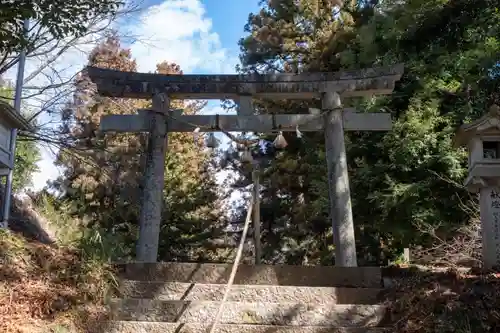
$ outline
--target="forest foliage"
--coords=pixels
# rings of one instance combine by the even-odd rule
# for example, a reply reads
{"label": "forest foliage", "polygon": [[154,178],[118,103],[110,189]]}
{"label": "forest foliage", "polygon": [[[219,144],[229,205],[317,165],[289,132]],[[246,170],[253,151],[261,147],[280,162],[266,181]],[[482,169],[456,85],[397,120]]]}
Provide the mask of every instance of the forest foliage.
{"label": "forest foliage", "polygon": [[[384,110],[391,113],[394,122],[392,131],[386,133],[354,132],[347,134],[347,152],[353,210],[360,264],[382,264],[399,255],[404,247],[429,246],[433,240],[421,230],[430,226],[438,229],[438,234],[453,235],[453,231],[471,222],[477,202],[461,185],[467,171],[465,151],[452,147],[452,139],[458,126],[485,113],[490,105],[500,101],[500,13],[498,3],[493,1],[429,1],[425,0],[393,1],[346,1],[341,7],[339,1],[275,0],[262,2],[260,12],[251,14],[245,27],[247,36],[241,39],[241,73],[298,73],[306,71],[334,71],[404,63],[406,71],[390,96],[346,100],[344,104],[368,112]],[[264,172],[262,198],[263,243],[266,261],[302,264],[332,264],[332,231],[328,213],[327,177],[324,150],[324,139],[321,133],[304,133],[300,140],[293,133],[286,137],[289,145]],[[259,112],[266,113],[278,108],[295,112],[317,106],[319,102],[260,101]]]}

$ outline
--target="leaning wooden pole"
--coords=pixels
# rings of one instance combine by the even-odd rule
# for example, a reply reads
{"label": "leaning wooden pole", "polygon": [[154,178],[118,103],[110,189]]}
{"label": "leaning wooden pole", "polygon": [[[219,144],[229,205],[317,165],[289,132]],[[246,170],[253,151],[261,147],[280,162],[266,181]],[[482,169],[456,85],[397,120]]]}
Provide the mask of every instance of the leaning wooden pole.
{"label": "leaning wooden pole", "polygon": [[255,264],[257,265],[261,264],[262,253],[261,242],[261,228],[260,205],[260,179],[259,170],[257,166],[252,173],[253,183],[254,183],[253,188],[254,205],[253,206],[253,217],[254,235],[255,257]]}
{"label": "leaning wooden pole", "polygon": [[209,333],[214,333],[217,325],[219,322],[223,312],[224,306],[229,296],[230,291],[232,287],[241,259],[243,255],[243,251],[251,219],[252,210],[255,203],[255,198],[253,194],[249,203],[247,214],[242,234],[239,245],[237,251],[235,260],[233,264],[229,278],[221,301],[217,312],[213,321],[210,325],[206,332]]}

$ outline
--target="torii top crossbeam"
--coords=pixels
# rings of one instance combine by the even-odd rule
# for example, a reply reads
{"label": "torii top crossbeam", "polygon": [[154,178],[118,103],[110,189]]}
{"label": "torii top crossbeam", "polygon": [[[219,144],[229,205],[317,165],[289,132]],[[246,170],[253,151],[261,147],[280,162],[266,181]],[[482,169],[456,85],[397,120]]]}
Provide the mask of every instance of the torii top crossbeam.
{"label": "torii top crossbeam", "polygon": [[319,98],[323,92],[341,92],[343,97],[379,94],[388,94],[393,91],[395,82],[399,80],[404,70],[404,66],[401,64],[388,67],[370,68],[366,69],[334,72],[320,73],[245,75],[171,75],[148,73],[126,72],[87,66],[87,71],[93,82],[97,84],[99,94],[109,97],[117,97],[143,99],[150,99],[154,93],[165,93],[175,99],[213,99],[236,98],[243,95],[251,95],[255,97],[287,99],[304,99]]}

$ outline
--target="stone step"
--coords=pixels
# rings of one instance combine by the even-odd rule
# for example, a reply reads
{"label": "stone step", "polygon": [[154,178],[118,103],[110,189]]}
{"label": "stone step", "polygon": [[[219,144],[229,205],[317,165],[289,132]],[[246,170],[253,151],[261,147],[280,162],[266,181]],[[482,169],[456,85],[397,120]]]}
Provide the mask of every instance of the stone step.
{"label": "stone step", "polygon": [[[304,325],[344,327],[371,327],[379,324],[385,314],[385,307],[381,305],[345,305],[323,304],[285,303],[251,303],[227,302],[222,313],[220,323],[229,324],[255,324],[300,326]],[[130,299],[116,299],[111,301],[110,306],[113,320],[194,323],[210,323],[214,318],[221,302],[204,301],[165,301],[128,298]]]}
{"label": "stone step", "polygon": [[[345,328],[326,327],[320,326],[282,326],[260,325],[251,325],[245,324],[241,325],[227,324],[218,324],[214,333],[307,333],[389,333],[391,329],[377,328],[355,328],[351,327]],[[210,324],[202,323],[191,323],[187,324],[175,323],[143,322],[137,321],[115,321],[107,324],[103,332],[110,333],[207,333]]]}
{"label": "stone step", "polygon": [[[248,265],[240,264],[233,284],[306,286],[313,287],[357,287],[380,288],[382,284],[381,271],[380,267],[350,267],[316,266],[268,265]],[[125,265],[124,279],[133,280],[214,284],[225,284],[228,280],[233,264],[208,264],[186,263],[133,263]]]}
{"label": "stone step", "polygon": [[[355,304],[376,304],[378,295],[382,289],[372,288],[317,287],[274,286],[260,285],[232,285],[229,295],[228,301],[240,302],[261,302],[278,303],[282,302],[295,303],[308,303]],[[207,301],[221,301],[227,286],[223,284],[198,284],[171,282],[153,282],[125,280],[121,284],[122,297],[131,298],[166,300]]]}

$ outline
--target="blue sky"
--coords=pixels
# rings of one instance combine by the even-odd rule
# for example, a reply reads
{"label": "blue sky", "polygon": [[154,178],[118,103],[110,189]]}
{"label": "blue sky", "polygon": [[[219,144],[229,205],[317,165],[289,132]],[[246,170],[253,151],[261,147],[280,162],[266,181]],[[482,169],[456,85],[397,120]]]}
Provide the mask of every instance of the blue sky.
{"label": "blue sky", "polygon": [[[258,0],[146,0],[142,4],[143,9],[137,14],[118,25],[119,34],[127,36],[131,34],[138,40],[128,44],[141,72],[153,71],[157,63],[164,61],[174,62],[180,65],[186,74],[207,73],[205,74],[233,73],[235,66],[239,61],[239,51],[238,40],[245,35],[243,29],[247,21],[249,13],[258,11]],[[53,67],[57,68],[59,77],[71,77],[85,65],[88,53],[93,47],[92,42],[75,48],[61,56]],[[43,160],[39,163],[40,171],[34,177],[34,189],[40,189],[45,185],[47,180],[56,179],[60,172],[53,164],[55,152],[42,147],[42,154]],[[219,107],[219,101],[211,101],[207,108],[206,113],[218,113],[223,112]],[[36,69],[37,60],[27,63],[25,78]],[[44,76],[40,75],[29,84],[43,85]]]}
{"label": "blue sky", "polygon": [[237,43],[240,38],[244,36],[243,29],[249,14],[258,10],[258,0],[205,0],[201,2],[204,3],[206,7],[208,17],[212,18],[213,22],[213,29],[219,33],[222,45],[230,49],[236,54],[240,51]]}
{"label": "blue sky", "polygon": [[[247,21],[248,16],[251,12],[255,12],[259,9],[258,4],[259,0],[201,0],[200,2],[204,7],[206,11],[206,17],[211,19],[214,31],[218,34],[223,47],[228,49],[236,55],[239,51],[237,43],[239,39],[243,36],[243,28]],[[145,6],[150,6],[159,5],[168,1],[154,0],[149,0],[144,3]]]}

